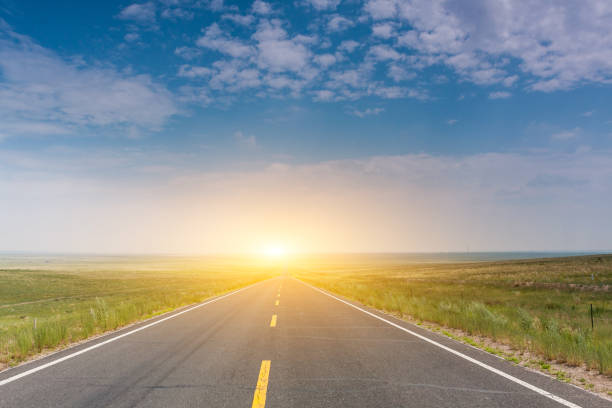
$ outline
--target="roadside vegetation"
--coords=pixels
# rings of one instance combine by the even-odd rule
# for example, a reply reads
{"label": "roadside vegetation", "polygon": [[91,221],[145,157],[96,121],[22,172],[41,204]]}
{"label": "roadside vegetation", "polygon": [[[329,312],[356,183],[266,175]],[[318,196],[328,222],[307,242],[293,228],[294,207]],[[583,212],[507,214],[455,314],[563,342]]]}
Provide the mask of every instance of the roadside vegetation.
{"label": "roadside vegetation", "polygon": [[[464,263],[410,264],[399,256],[388,256],[320,258],[292,271],[296,277],[317,286],[383,311],[460,330],[470,335],[483,336],[544,359],[597,371],[607,376],[612,376],[612,255],[488,262]],[[591,325],[590,309],[592,303],[593,309],[593,329]]]}
{"label": "roadside vegetation", "polygon": [[227,292],[272,276],[273,268],[240,261],[216,258],[199,258],[153,257],[46,258],[0,257],[0,368],[16,364],[36,354],[73,343],[104,332]]}

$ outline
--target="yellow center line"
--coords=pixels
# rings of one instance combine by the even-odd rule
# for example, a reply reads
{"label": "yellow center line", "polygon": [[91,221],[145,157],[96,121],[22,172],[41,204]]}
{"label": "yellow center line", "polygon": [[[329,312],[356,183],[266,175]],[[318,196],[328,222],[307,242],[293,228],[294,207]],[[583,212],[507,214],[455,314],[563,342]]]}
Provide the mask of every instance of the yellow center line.
{"label": "yellow center line", "polygon": [[280,293],[276,295],[278,296],[276,297],[280,297]]}
{"label": "yellow center line", "polygon": [[253,399],[252,408],[264,408],[265,406],[266,397],[271,361],[269,360],[262,360],[261,366],[258,380]]}
{"label": "yellow center line", "polygon": [[277,317],[277,316],[275,313],[272,317],[270,324],[270,327],[276,327]]}
{"label": "yellow center line", "polygon": [[275,305],[275,306],[279,306],[279,300],[276,300]]}

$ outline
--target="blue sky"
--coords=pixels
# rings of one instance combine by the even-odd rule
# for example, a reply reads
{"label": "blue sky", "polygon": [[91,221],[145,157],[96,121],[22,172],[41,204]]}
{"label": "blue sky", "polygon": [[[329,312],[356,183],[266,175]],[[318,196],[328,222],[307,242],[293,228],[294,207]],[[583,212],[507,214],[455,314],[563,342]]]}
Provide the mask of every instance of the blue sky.
{"label": "blue sky", "polygon": [[263,240],[288,241],[305,250],[463,250],[466,246],[483,250],[571,250],[610,249],[612,227],[607,207],[612,198],[612,6],[606,1],[552,1],[298,0],[289,2],[164,0],[84,3],[0,0],[0,219],[9,233],[0,238],[0,249],[114,252],[198,252],[243,251]]}

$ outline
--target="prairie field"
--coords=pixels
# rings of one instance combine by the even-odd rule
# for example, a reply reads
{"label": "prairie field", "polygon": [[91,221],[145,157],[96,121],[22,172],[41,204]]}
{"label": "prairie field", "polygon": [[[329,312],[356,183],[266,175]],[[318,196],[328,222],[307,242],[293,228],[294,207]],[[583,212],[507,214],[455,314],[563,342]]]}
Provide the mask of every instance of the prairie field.
{"label": "prairie field", "polygon": [[[544,359],[595,370],[612,377],[612,255],[596,255],[572,257],[485,262],[443,263],[414,263],[400,255],[376,256],[342,256],[312,259],[293,268],[292,273],[299,279],[361,303],[397,315],[461,330],[469,335],[483,336],[511,346],[520,351],[528,351]],[[590,315],[591,304],[593,308],[593,330]]]}
{"label": "prairie field", "polygon": [[36,354],[72,343],[159,314],[271,277],[274,273],[274,267],[258,265],[238,259],[213,258],[145,257],[41,257],[5,257],[0,257],[0,369],[20,362]]}

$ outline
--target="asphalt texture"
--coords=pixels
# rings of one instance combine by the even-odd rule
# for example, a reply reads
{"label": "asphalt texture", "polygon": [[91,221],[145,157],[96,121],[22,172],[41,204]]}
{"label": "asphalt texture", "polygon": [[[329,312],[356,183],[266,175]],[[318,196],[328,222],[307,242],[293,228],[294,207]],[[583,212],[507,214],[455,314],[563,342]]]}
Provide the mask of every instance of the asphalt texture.
{"label": "asphalt texture", "polygon": [[[291,278],[280,278],[265,281],[215,301],[9,382],[4,381],[166,317],[163,316],[0,373],[0,407],[354,407],[560,407],[567,406],[452,353],[390,325]],[[612,402],[570,385],[524,369],[486,353],[367,308],[374,314],[497,369],[579,407],[612,407]],[[269,375],[260,375],[263,360],[270,360]],[[258,401],[253,402],[257,386],[260,393]],[[271,327],[272,315],[277,315],[275,327]]]}

